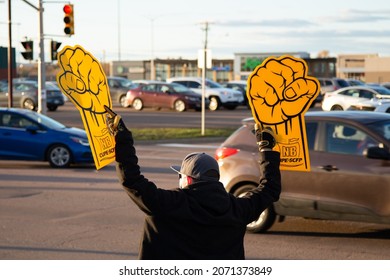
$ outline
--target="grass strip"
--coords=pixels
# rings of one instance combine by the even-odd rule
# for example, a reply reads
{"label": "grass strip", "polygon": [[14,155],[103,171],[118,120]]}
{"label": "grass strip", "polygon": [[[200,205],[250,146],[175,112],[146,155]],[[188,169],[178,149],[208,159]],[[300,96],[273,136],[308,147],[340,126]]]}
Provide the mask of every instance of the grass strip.
{"label": "grass strip", "polygon": [[152,140],[175,139],[197,138],[208,137],[226,137],[236,130],[235,128],[205,128],[205,134],[201,135],[201,128],[134,128],[131,129],[133,136],[135,140]]}

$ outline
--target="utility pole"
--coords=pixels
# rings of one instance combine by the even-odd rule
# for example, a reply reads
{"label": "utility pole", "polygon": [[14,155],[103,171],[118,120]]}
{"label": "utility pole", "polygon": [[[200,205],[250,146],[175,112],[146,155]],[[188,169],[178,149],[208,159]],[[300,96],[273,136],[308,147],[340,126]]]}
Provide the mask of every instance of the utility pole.
{"label": "utility pole", "polygon": [[155,62],[154,57],[154,20],[157,18],[155,17],[156,18],[151,18],[151,66],[150,64],[151,69],[151,73],[150,78],[151,80],[155,80],[156,78]]}
{"label": "utility pole", "polygon": [[44,54],[44,43],[43,20],[43,14],[44,8],[43,10],[42,0],[39,0],[39,6],[37,7],[30,3],[26,0],[21,0],[39,12],[39,35],[38,33],[39,41],[39,47],[38,70],[38,112],[46,115],[46,91],[45,86],[46,74]]}
{"label": "utility pole", "polygon": [[118,8],[117,12],[118,22],[118,61],[121,61],[121,35],[120,37],[121,33],[121,25],[120,12],[121,14],[120,5],[120,0],[118,0]]}
{"label": "utility pole", "polygon": [[11,108],[13,107],[13,75],[12,46],[12,41],[11,12],[11,0],[8,0],[8,31],[9,35],[8,46],[8,107]]}
{"label": "utility pole", "polygon": [[207,67],[207,51],[208,35],[209,23],[207,20],[205,23],[204,21],[204,26],[203,30],[205,31],[205,38],[203,52],[203,58],[202,77],[202,102],[201,107],[202,105],[201,114],[201,135],[204,136],[205,134],[205,110],[206,86],[205,84]]}
{"label": "utility pole", "polygon": [[45,55],[44,48],[44,44],[43,21],[43,9],[42,0],[39,0],[39,9],[38,7],[39,15],[39,53],[38,68],[38,72],[40,75],[38,81],[38,112],[44,114],[46,114],[46,90],[45,85],[46,77],[45,60],[44,53]]}

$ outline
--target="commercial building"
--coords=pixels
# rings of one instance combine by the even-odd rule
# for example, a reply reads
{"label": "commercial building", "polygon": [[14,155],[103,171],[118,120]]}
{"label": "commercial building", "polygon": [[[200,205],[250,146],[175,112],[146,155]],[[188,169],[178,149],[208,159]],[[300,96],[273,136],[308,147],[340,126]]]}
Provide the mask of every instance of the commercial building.
{"label": "commercial building", "polygon": [[[271,56],[279,57],[285,55],[291,55],[305,60],[308,66],[308,74],[317,77],[334,77],[336,74],[336,58],[310,58],[310,54],[305,52],[293,52],[289,53],[238,53],[234,54],[234,59],[212,59],[212,67],[207,72],[207,77],[218,82],[223,82],[233,80],[245,80],[253,70],[267,58]],[[201,77],[201,70],[198,66],[198,59],[191,60],[185,59],[154,59],[155,74],[156,80],[165,80],[171,77],[182,76],[186,76]],[[110,75],[127,77],[132,80],[146,79],[150,79],[151,75],[151,65],[150,60],[144,60],[142,61],[114,61],[110,62]]]}
{"label": "commercial building", "polygon": [[[206,76],[211,79],[218,82],[222,82],[234,80],[245,80],[253,70],[267,58],[271,56],[279,57],[285,55],[290,55],[304,59],[308,67],[308,75],[315,77],[333,77],[359,79],[366,82],[375,83],[390,82],[390,57],[380,57],[376,54],[343,54],[336,57],[330,57],[326,54],[316,58],[311,58],[309,53],[305,52],[298,52],[280,53],[270,52],[268,53],[234,53],[234,59],[212,59],[212,66],[207,72]],[[183,76],[198,77],[202,75],[201,69],[198,67],[198,59],[160,59],[156,58],[153,62],[156,79],[163,81],[171,77]],[[119,76],[129,78],[130,80],[151,79],[151,60],[140,60],[138,61],[113,61],[101,64],[107,76]],[[17,72],[15,77],[22,77],[37,78],[37,63],[31,63],[29,64],[21,64],[14,68]],[[46,80],[55,80],[58,69],[58,65],[54,63],[46,63]],[[4,63],[2,74],[6,74]]]}
{"label": "commercial building", "polygon": [[342,54],[338,56],[337,65],[337,77],[344,78],[349,78],[354,79],[361,80],[368,83],[381,83],[390,81],[390,57],[379,57],[378,54]]}

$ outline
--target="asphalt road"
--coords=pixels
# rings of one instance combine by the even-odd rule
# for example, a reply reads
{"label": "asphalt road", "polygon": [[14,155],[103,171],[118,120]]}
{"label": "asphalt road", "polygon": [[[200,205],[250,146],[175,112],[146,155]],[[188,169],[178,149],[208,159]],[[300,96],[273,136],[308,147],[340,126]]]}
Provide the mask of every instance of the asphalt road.
{"label": "asphalt road", "polygon": [[[47,163],[35,163],[11,161],[0,161],[0,260],[35,260],[124,259],[136,259],[143,226],[143,214],[129,199],[119,185],[113,163],[97,172],[93,166],[77,166],[67,169],[51,169]],[[247,259],[294,260],[390,260],[390,227],[385,225],[314,220],[290,217],[283,222],[275,224],[267,234],[247,234],[245,239],[246,255]],[[178,183],[177,176],[168,167],[173,164],[180,164],[183,157],[190,152],[203,151],[212,154],[220,142],[181,143],[175,140],[168,143],[135,143],[143,173],[162,188],[175,188]],[[146,121],[155,118],[157,122],[178,124],[184,121],[196,125],[197,112],[178,113],[166,111],[156,112],[152,111],[134,112],[119,108],[118,112],[129,120],[138,119],[132,124],[141,126],[152,125]],[[243,109],[235,111],[222,110],[212,115],[219,117],[212,121],[216,125],[222,125],[225,118],[228,125],[239,125],[240,118],[249,113]],[[56,115],[57,119],[69,125],[78,121],[78,112],[67,106],[49,114]]]}
{"label": "asphalt road", "polygon": [[[136,128],[173,127],[196,127],[201,128],[202,120],[201,112],[192,110],[180,113],[175,111],[166,109],[156,110],[151,108],[147,108],[141,111],[137,111],[131,108],[117,107],[112,108],[116,113],[120,114],[129,128]],[[241,106],[234,110],[223,109],[216,111],[212,111],[206,110],[205,115],[205,127],[208,128],[236,127],[240,126],[242,119],[252,116],[250,110],[243,106]],[[67,102],[64,106],[59,107],[55,112],[47,112],[47,115],[69,126],[73,126],[83,128],[83,126],[79,112],[71,102]]]}

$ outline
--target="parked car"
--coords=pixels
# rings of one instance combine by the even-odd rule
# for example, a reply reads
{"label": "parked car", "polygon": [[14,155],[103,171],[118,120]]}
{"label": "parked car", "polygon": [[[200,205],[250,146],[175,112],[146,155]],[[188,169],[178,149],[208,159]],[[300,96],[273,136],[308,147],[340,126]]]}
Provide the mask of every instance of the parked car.
{"label": "parked car", "polygon": [[[247,226],[248,231],[257,232],[264,232],[272,226],[278,215],[281,222],[285,216],[293,216],[318,219],[354,221],[390,224],[390,114],[358,111],[336,111],[330,112],[312,111],[305,114],[307,138],[311,165],[311,172],[281,170],[282,190],[280,199],[262,213],[258,219]],[[253,118],[243,119],[243,125],[224,141],[216,151],[215,156],[219,163],[222,182],[228,192],[241,197],[250,190],[258,186],[260,174],[258,160],[258,149],[253,131],[254,123]]]}
{"label": "parked car", "polygon": [[350,110],[355,110],[372,111],[379,112],[390,113],[390,98],[389,100],[385,99],[377,100],[373,99],[375,100],[369,100],[357,103],[357,104],[352,105],[347,109]]}
{"label": "parked car", "polygon": [[375,111],[377,112],[390,113],[390,102],[382,102],[382,104],[380,104],[380,105],[376,107]]}
{"label": "parked car", "polygon": [[[64,105],[67,98],[62,92],[60,88],[58,87],[56,82],[50,82],[46,81],[45,84],[47,103],[47,107],[49,111],[53,111],[57,110],[58,106],[62,106]],[[60,97],[60,95],[62,97],[62,101]]]}
{"label": "parked car", "polygon": [[33,111],[25,109],[9,108],[0,108],[0,160],[7,160],[44,161],[49,162],[50,166],[57,168],[67,167],[74,163],[93,163],[93,159],[87,136],[85,131],[81,129],[67,127],[51,118]]}
{"label": "parked car", "polygon": [[390,89],[390,82],[383,82],[385,83],[381,83],[380,85],[387,88],[388,89]]}
{"label": "parked car", "polygon": [[125,107],[125,100],[127,92],[131,87],[132,89],[132,83],[129,79],[121,77],[117,77],[109,76],[111,77],[107,77],[107,84],[108,82],[109,89],[113,104],[118,105]]}
{"label": "parked car", "polygon": [[141,84],[136,88],[130,89],[127,93],[125,103],[125,107],[131,106],[137,110],[141,110],[146,107],[165,108],[173,109],[179,112],[185,111],[189,109],[201,110],[202,101],[201,96],[195,93],[188,88],[180,84],[173,83],[157,82],[158,81]]}
{"label": "parked car", "polygon": [[354,86],[343,88],[333,92],[326,93],[323,100],[322,104],[322,108],[324,111],[341,110],[347,110],[350,106],[358,104],[365,102],[372,99],[372,103],[376,103],[381,102],[382,99],[390,99],[390,90],[380,86],[373,86],[367,85],[365,86]]}
{"label": "parked car", "polygon": [[361,81],[362,80],[352,79],[346,79],[346,80],[350,86],[358,86],[365,85],[365,82]]}
{"label": "parked car", "polygon": [[[31,110],[36,110],[38,106],[38,83],[34,81],[29,81],[21,81],[13,82],[13,105],[19,107]],[[54,111],[60,106],[64,105],[65,101],[61,91],[48,87],[46,90],[46,105],[49,111]],[[4,106],[4,107],[8,105],[8,84],[0,90],[0,106]]]}
{"label": "parked car", "polygon": [[64,101],[65,103],[69,101],[69,98],[63,93],[62,92],[60,88],[59,89],[58,85],[56,81],[46,81],[46,83],[45,84],[47,89],[51,88],[56,90],[60,91],[63,97],[64,97]]}
{"label": "parked car", "polygon": [[321,92],[323,95],[328,92],[332,92],[341,88],[347,87],[351,85],[344,79],[338,78],[332,77],[334,78],[329,78],[319,77],[321,78],[317,78],[320,84]]}
{"label": "parked car", "polygon": [[[209,105],[209,109],[213,111],[218,109],[222,107],[232,110],[241,105],[244,100],[241,92],[230,89],[224,88],[219,84],[206,78],[205,83],[206,88],[205,93],[205,97],[210,101]],[[172,83],[172,82],[181,84],[189,88],[200,95],[202,94],[202,78],[192,77],[176,77],[167,79],[167,82]]]}
{"label": "parked car", "polygon": [[242,103],[244,105],[250,108],[250,107],[246,93],[247,87],[247,81],[242,80],[238,80],[236,81],[230,81],[223,83],[221,83],[221,86],[232,89],[238,91],[242,93],[244,99]]}

